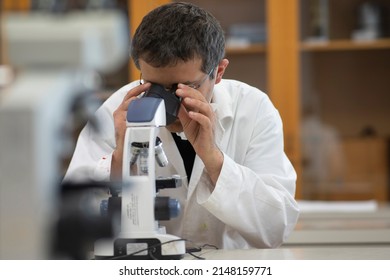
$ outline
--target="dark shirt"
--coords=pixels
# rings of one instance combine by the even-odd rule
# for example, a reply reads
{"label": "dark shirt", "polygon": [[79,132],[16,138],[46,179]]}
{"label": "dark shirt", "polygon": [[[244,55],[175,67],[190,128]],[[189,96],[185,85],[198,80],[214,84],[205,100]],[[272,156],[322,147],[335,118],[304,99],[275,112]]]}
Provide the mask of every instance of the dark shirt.
{"label": "dark shirt", "polygon": [[185,168],[189,183],[191,176],[195,158],[196,153],[195,152],[192,146],[188,140],[184,140],[179,136],[175,133],[171,133],[174,139],[182,158]]}

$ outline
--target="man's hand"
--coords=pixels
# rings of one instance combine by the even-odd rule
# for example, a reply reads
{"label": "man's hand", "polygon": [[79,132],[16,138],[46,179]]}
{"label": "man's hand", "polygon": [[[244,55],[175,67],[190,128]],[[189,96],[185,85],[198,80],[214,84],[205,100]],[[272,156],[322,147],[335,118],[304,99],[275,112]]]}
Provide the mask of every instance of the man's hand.
{"label": "man's hand", "polygon": [[127,110],[130,103],[139,95],[144,92],[150,87],[150,83],[147,83],[140,85],[133,88],[127,93],[122,102],[113,114],[114,120],[115,131],[116,147],[114,151],[112,156],[111,171],[111,179],[121,179],[122,175],[122,165],[124,144],[124,140],[126,129],[126,122]]}
{"label": "man's hand", "polygon": [[211,106],[201,92],[185,85],[179,83],[177,92],[175,93],[182,98],[182,104],[178,116],[183,128],[185,135],[192,145],[196,153],[202,160],[209,174],[214,186],[218,179],[223,163],[223,155],[215,143],[214,129],[215,127],[215,115]]}

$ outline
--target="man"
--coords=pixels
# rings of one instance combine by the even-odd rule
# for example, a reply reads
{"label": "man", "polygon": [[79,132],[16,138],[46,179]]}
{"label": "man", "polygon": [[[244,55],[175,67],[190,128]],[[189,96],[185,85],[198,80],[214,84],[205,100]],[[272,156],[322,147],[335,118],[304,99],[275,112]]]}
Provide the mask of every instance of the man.
{"label": "man", "polygon": [[130,83],[113,94],[95,114],[103,125],[102,134],[96,134],[88,124],[81,133],[65,180],[88,179],[108,180],[120,178],[121,174],[127,109],[130,103],[148,89],[151,83],[157,83],[169,88],[178,83],[177,95],[182,99],[177,121],[158,131],[170,163],[166,168],[156,167],[156,175],[167,176],[177,174],[186,179],[183,187],[172,190],[161,190],[162,194],[178,198],[182,207],[181,216],[164,223],[167,228],[167,232],[186,239],[199,245],[208,244],[223,248],[262,248],[279,246],[294,228],[299,212],[294,198],[296,174],[284,152],[282,123],[279,115],[266,94],[257,89],[238,81],[221,79],[229,62],[224,57],[224,32],[215,18],[209,13],[189,3],[172,3],[157,8],[144,17],[133,38],[131,52],[133,60],[142,73],[143,82],[137,81]]}

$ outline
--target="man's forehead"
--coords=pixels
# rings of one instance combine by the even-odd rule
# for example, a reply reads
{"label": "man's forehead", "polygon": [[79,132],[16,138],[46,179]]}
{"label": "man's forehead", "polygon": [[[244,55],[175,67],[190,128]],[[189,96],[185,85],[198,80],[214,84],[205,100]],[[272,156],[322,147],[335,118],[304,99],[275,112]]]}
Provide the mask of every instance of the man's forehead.
{"label": "man's forehead", "polygon": [[149,80],[153,82],[158,82],[152,80],[157,80],[160,82],[179,83],[188,83],[195,82],[201,77],[203,73],[201,70],[201,60],[195,60],[178,62],[176,65],[164,67],[154,67],[144,61],[140,60],[140,68],[142,75],[143,79]]}

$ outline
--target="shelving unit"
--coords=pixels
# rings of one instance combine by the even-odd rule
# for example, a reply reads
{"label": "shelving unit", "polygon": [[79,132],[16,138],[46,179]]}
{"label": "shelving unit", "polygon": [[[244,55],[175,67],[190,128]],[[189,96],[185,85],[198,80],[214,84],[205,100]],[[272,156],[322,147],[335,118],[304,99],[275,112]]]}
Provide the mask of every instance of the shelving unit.
{"label": "shelving unit", "polygon": [[301,43],[300,49],[303,51],[342,51],[365,50],[375,50],[379,49],[390,50],[390,39],[379,39],[372,41],[363,41],[359,42],[353,41],[349,39],[339,40],[334,40],[327,42],[311,43],[305,42]]}
{"label": "shelving unit", "polygon": [[258,43],[256,44],[252,44],[248,46],[244,47],[227,47],[226,50],[227,55],[236,55],[255,54],[261,54],[265,53],[267,49],[266,44],[262,44]]}
{"label": "shelving unit", "polygon": [[[310,171],[308,151],[301,156],[304,164],[303,173],[302,196],[307,199],[342,200],[363,200],[372,199],[383,201],[389,201],[389,159],[390,127],[388,123],[390,116],[390,89],[388,80],[390,76],[390,34],[377,39],[361,41],[352,40],[352,34],[358,27],[358,9],[365,1],[356,0],[338,1],[328,0],[328,39],[310,42],[308,13],[311,0],[300,0],[301,23],[300,28],[300,82],[302,86],[300,94],[300,102],[302,107],[301,126],[310,118],[306,114],[309,110],[320,122],[322,132],[333,138],[332,145],[317,140],[317,150],[328,149],[327,156],[323,155],[323,169],[317,172],[318,180],[308,179]],[[390,12],[390,1],[371,1],[379,4],[384,11]],[[390,31],[390,18],[383,18],[384,31]],[[310,141],[304,140],[306,145],[310,145]],[[340,164],[338,169],[335,161]]]}

